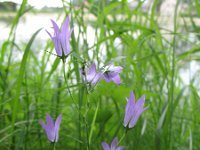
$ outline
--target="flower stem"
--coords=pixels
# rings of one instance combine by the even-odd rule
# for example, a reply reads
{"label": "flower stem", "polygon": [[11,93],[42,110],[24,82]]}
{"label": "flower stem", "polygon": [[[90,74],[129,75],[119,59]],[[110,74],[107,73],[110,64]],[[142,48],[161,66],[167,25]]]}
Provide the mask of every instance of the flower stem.
{"label": "flower stem", "polygon": [[126,128],[124,133],[120,139],[118,143],[119,146],[120,144],[124,139],[127,134],[128,130],[128,128]]}
{"label": "flower stem", "polygon": [[53,142],[53,150],[56,150],[56,142]]}
{"label": "flower stem", "polygon": [[63,68],[64,74],[64,78],[67,88],[67,90],[72,100],[75,105],[77,110],[79,111],[78,107],[75,102],[71,92],[68,85],[67,80],[67,79],[65,71],[65,62],[63,62]]}
{"label": "flower stem", "polygon": [[85,122],[86,132],[87,146],[87,150],[91,149],[90,148],[89,137],[88,128],[89,130],[88,123],[88,116],[89,106],[89,102],[87,88],[86,86],[86,111]]}

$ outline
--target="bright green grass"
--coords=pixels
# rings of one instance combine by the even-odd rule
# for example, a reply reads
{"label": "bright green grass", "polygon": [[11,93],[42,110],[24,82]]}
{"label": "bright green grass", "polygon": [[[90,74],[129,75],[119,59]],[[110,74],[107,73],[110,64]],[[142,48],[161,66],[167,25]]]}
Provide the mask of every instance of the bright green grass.
{"label": "bright green grass", "polygon": [[[18,24],[22,19],[24,14],[34,12],[39,14],[41,12],[27,7],[27,1],[24,0],[11,25],[9,37],[6,41],[1,41],[0,62],[0,149],[5,150],[30,150],[53,149],[52,145],[49,143],[45,134],[38,122],[39,119],[45,120],[45,112],[49,113],[55,119],[60,113],[64,114],[61,124],[59,141],[56,145],[56,149],[60,150],[87,149],[95,150],[101,149],[101,142],[104,141],[110,143],[116,135],[119,139],[124,134],[123,121],[126,99],[129,95],[130,91],[134,91],[137,99],[142,95],[146,96],[146,106],[148,106],[148,110],[144,112],[134,128],[130,130],[120,144],[125,146],[125,150],[189,150],[200,150],[200,124],[199,77],[199,71],[189,78],[189,84],[186,84],[180,76],[180,70],[186,71],[187,69],[192,74],[191,62],[199,62],[199,56],[200,46],[199,42],[200,36],[200,25],[194,20],[199,18],[200,14],[200,5],[198,0],[186,4],[188,9],[183,12],[180,12],[183,2],[177,0],[175,11],[170,14],[175,17],[171,23],[173,29],[170,31],[160,27],[158,7],[161,1],[157,0],[153,1],[152,6],[149,12],[145,13],[141,11],[141,4],[134,10],[130,10],[125,0],[120,2],[92,1],[87,5],[80,3],[80,6],[76,7],[63,1],[63,13],[71,15],[71,25],[78,24],[78,38],[72,33],[71,42],[71,47],[73,54],[69,56],[68,61],[65,67],[66,81],[65,81],[62,67],[62,61],[53,56],[53,62],[51,61],[52,56],[51,52],[55,53],[51,40],[45,42],[42,48],[38,46],[34,43],[39,35],[40,29],[33,34],[26,43],[16,43],[15,36],[15,32]],[[98,68],[112,60],[117,65],[123,66],[124,70],[120,75],[123,83],[119,86],[101,81],[94,90],[87,94],[79,73],[79,69],[82,65],[83,60],[90,64],[91,62],[96,61]],[[89,42],[85,35],[89,24],[94,28],[96,36],[94,45],[89,48]],[[16,49],[23,52],[22,59],[18,61],[13,61],[13,53]],[[41,49],[43,55],[40,59],[37,54],[31,51],[35,49]],[[107,48],[102,58],[102,47]],[[189,36],[192,32],[195,36],[193,41]],[[73,99],[72,99],[66,87],[70,89]],[[120,39],[120,44],[115,44],[116,39]],[[140,31],[139,36],[132,36]],[[84,16],[92,16],[94,20],[89,18]],[[93,55],[89,55],[89,51],[93,51]],[[84,44],[80,44],[81,39]],[[49,69],[47,64],[51,64]]]}

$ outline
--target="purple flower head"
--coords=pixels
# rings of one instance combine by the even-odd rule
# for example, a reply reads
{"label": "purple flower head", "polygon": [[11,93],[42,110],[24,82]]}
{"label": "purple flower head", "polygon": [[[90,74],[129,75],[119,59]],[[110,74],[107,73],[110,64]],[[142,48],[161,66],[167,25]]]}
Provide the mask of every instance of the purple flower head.
{"label": "purple flower head", "polygon": [[74,30],[70,30],[70,20],[69,16],[68,16],[62,26],[60,30],[59,28],[55,21],[51,20],[53,26],[54,32],[54,33],[52,36],[47,30],[47,32],[51,38],[54,44],[55,49],[58,56],[62,58],[65,58],[70,52],[70,40],[71,32]]}
{"label": "purple flower head", "polygon": [[88,70],[86,70],[82,68],[81,67],[80,72],[84,80],[86,80],[86,82],[87,82],[94,86],[94,85],[98,84],[96,83],[99,82],[101,79],[102,74],[100,72],[98,73],[97,74],[96,67],[95,63],[93,63]]}
{"label": "purple flower head", "polygon": [[102,144],[103,150],[123,150],[123,147],[121,146],[117,147],[118,141],[117,137],[115,137],[112,142],[110,146],[106,143],[104,142],[102,142]]}
{"label": "purple flower head", "polygon": [[145,97],[143,95],[136,103],[135,99],[133,91],[132,93],[131,91],[130,96],[128,100],[126,106],[125,111],[124,124],[123,122],[124,127],[126,127],[130,128],[134,127],[137,121],[142,113],[143,112],[147,109],[147,108],[148,107],[144,108]]}
{"label": "purple flower head", "polygon": [[59,133],[58,135],[59,130],[62,117],[62,114],[59,115],[56,120],[55,123],[53,121],[50,115],[48,114],[46,114],[46,118],[47,124],[45,124],[40,120],[39,122],[42,127],[45,131],[49,140],[49,141],[53,142],[57,142],[59,137]]}
{"label": "purple flower head", "polygon": [[112,64],[110,64],[106,66],[105,69],[106,70],[103,75],[103,76],[106,81],[106,82],[110,82],[111,80],[118,85],[121,83],[119,73],[121,73],[123,69],[121,66],[115,66]]}

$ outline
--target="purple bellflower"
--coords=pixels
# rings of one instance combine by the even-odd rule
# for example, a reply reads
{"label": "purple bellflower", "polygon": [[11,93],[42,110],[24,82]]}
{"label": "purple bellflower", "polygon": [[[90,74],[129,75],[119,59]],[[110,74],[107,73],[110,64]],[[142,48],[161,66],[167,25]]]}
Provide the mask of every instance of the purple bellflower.
{"label": "purple bellflower", "polygon": [[148,107],[144,108],[145,97],[143,95],[136,103],[135,99],[133,91],[132,93],[131,91],[129,99],[127,101],[126,107],[125,110],[124,124],[123,122],[124,127],[133,128],[135,125],[137,121],[142,113],[143,112],[147,109],[147,108]]}
{"label": "purple bellflower", "polygon": [[121,83],[119,73],[122,72],[123,68],[120,66],[115,66],[112,64],[110,64],[106,66],[105,69],[105,73],[104,71],[103,76],[106,81],[106,82],[110,82],[111,80],[118,85]]}
{"label": "purple bellflower", "polygon": [[101,80],[102,73],[98,72],[100,73],[97,73],[96,68],[96,66],[94,62],[87,71],[86,69],[85,71],[85,68],[81,68],[80,71],[81,74],[84,80],[90,84],[94,86],[95,85]]}
{"label": "purple bellflower", "polygon": [[54,33],[52,36],[47,30],[47,32],[51,38],[54,44],[54,45],[56,52],[57,56],[63,59],[67,57],[69,55],[70,51],[70,40],[71,32],[74,30],[70,30],[70,20],[69,16],[68,16],[62,26],[60,30],[59,28],[55,21],[51,20],[53,26],[54,32]]}
{"label": "purple bellflower", "polygon": [[115,137],[112,142],[110,146],[106,143],[104,142],[102,142],[102,144],[103,150],[123,150],[123,147],[121,146],[117,147],[118,141],[117,137]]}
{"label": "purple bellflower", "polygon": [[45,124],[40,120],[39,122],[42,127],[45,131],[49,140],[49,141],[53,142],[57,142],[59,137],[59,133],[58,135],[59,130],[62,117],[61,113],[57,118],[55,122],[55,125],[50,115],[48,114],[46,114],[46,118],[47,124]]}

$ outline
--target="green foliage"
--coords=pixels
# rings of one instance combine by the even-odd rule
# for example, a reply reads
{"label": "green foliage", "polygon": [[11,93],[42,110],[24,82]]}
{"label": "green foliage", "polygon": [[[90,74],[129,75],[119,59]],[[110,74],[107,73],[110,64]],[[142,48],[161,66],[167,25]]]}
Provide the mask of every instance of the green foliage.
{"label": "green foliage", "polygon": [[[140,1],[135,9],[130,9],[127,0],[115,1],[101,1],[91,0],[87,2],[81,1],[76,5],[63,1],[63,14],[56,14],[60,17],[71,15],[71,25],[75,27],[71,37],[71,46],[72,52],[63,67],[62,61],[54,55],[53,45],[51,41],[45,41],[41,47],[36,43],[41,29],[38,29],[25,43],[16,41],[16,30],[24,15],[33,13],[31,8],[27,6],[27,1],[23,0],[10,27],[9,38],[4,41],[0,41],[1,46],[0,57],[0,149],[10,149],[15,150],[22,149],[35,150],[52,148],[38,122],[39,118],[44,120],[46,111],[55,119],[61,112],[63,116],[60,131],[59,139],[55,149],[89,149],[93,150],[102,149],[101,142],[106,140],[109,144],[116,135],[120,139],[124,134],[123,120],[126,101],[130,91],[134,91],[136,99],[145,94],[148,110],[144,112],[134,128],[130,130],[120,144],[125,146],[126,150],[164,150],[185,149],[196,150],[200,149],[200,131],[199,124],[200,120],[199,81],[199,70],[193,70],[192,63],[199,65],[200,38],[198,20],[200,16],[200,9],[198,0],[187,4],[188,10],[187,15],[181,16],[183,2],[177,1],[173,14],[168,18],[174,18],[171,24],[174,28],[170,29],[162,25],[162,15],[161,5],[166,1],[152,1],[151,6],[146,13],[142,9],[144,2]],[[120,86],[102,81],[92,90],[88,91],[80,75],[79,71],[83,64],[89,64],[96,61],[97,69],[110,62],[125,67],[120,75],[122,82]],[[89,41],[88,30],[94,30],[94,43]],[[190,77],[187,82],[182,76],[183,72],[189,72]],[[21,58],[17,60],[13,59],[13,54],[16,49]],[[40,14],[40,10],[34,10],[34,14]],[[35,52],[36,49],[41,51],[39,53]]]}

